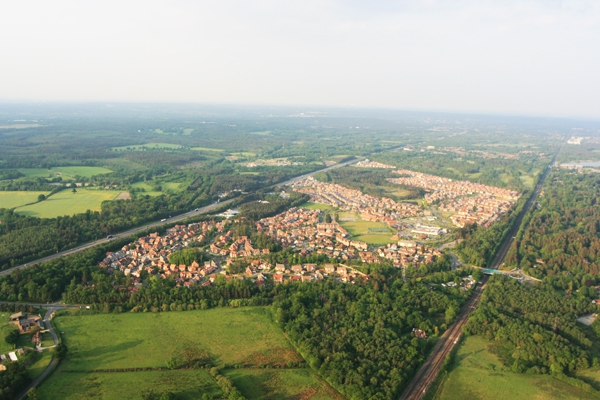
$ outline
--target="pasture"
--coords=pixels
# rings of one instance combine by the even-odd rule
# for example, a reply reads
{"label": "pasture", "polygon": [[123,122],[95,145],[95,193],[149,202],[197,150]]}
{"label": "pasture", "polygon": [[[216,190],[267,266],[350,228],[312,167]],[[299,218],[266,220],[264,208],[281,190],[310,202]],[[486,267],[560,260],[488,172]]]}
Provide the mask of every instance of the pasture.
{"label": "pasture", "polygon": [[516,400],[543,399],[562,399],[566,400],[587,399],[597,398],[566,383],[559,381],[548,375],[539,375],[517,374],[504,367],[498,358],[488,350],[489,342],[482,338],[475,336],[468,336],[460,346],[456,355],[454,363],[450,366],[449,373],[446,378],[440,385],[435,396],[430,398],[445,400],[457,400],[470,399],[495,400],[512,399]]}
{"label": "pasture", "polygon": [[27,204],[36,202],[39,195],[42,194],[46,195],[50,192],[34,191],[0,191],[0,208],[6,208],[8,209],[13,208]]}
{"label": "pasture", "polygon": [[102,202],[115,199],[121,192],[112,190],[95,190],[76,188],[77,192],[73,193],[71,189],[65,189],[53,195],[41,202],[34,204],[17,208],[15,211],[24,215],[42,218],[53,218],[58,216],[71,215],[86,212],[88,209],[94,211],[100,211]]}
{"label": "pasture", "polygon": [[192,147],[191,150],[198,151],[218,152],[224,152],[224,149],[217,148],[199,147]]}
{"label": "pasture", "polygon": [[50,399],[86,399],[95,398],[107,400],[136,399],[151,391],[158,398],[163,392],[172,392],[177,399],[186,400],[200,399],[205,392],[216,398],[223,396],[222,391],[206,370],[143,371],[135,372],[75,373],[60,371],[64,368],[59,367],[37,390],[39,400]]}
{"label": "pasture", "polygon": [[144,191],[142,192],[135,192],[136,197],[137,196],[142,195],[158,196],[162,194],[164,194],[160,191],[155,191],[153,186],[145,182],[137,182],[131,185],[132,188],[144,189]]}
{"label": "pasture", "polygon": [[273,365],[302,360],[289,343],[279,328],[271,322],[269,308],[220,308],[185,312],[106,314],[77,316],[61,316],[55,319],[58,330],[65,333],[63,338],[69,349],[69,358],[64,364],[65,369],[78,371],[83,370],[148,367],[165,367],[167,361],[174,357],[181,361],[186,359],[209,358],[214,365],[229,365],[240,364],[251,366],[260,364]]}
{"label": "pasture", "polygon": [[77,176],[89,178],[96,175],[100,175],[112,173],[113,171],[109,169],[101,167],[79,166],[66,166],[62,167],[54,167],[50,169],[38,168],[19,168],[18,171],[22,173],[27,177],[43,177],[50,178],[61,177],[65,180],[75,180]]}
{"label": "pasture", "polygon": [[234,369],[223,371],[223,374],[231,379],[240,392],[248,399],[304,399],[319,400],[344,399],[336,391],[323,382],[309,369],[285,369],[281,370],[265,369]]}

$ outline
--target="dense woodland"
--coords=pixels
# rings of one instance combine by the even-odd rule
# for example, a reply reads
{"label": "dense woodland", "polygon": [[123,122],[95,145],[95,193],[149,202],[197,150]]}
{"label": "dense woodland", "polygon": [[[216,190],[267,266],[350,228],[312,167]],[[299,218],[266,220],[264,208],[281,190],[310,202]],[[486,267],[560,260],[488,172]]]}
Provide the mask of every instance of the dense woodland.
{"label": "dense woodland", "polygon": [[580,286],[580,282],[589,279],[586,275],[597,276],[600,271],[600,207],[596,204],[600,194],[600,177],[596,174],[583,174],[567,171],[556,171],[546,181],[543,194],[539,199],[537,209],[530,219],[521,239],[517,251],[513,251],[508,262],[520,265],[526,273],[538,278],[551,275],[553,283],[563,281],[563,288],[573,290],[573,285],[566,286],[572,279],[571,275],[577,275],[579,283],[575,283],[575,289]]}
{"label": "dense woodland", "polygon": [[586,292],[581,292],[568,297],[557,291],[550,285],[535,284],[530,286],[524,285],[508,277],[495,276],[488,282],[478,309],[471,315],[465,329],[466,333],[481,335],[496,342],[496,350],[505,364],[512,367],[514,372],[545,373],[564,373],[599,365],[598,354],[592,354],[592,345],[598,338],[589,336],[577,325],[576,318],[580,315],[598,311],[597,306],[591,304],[591,296]]}

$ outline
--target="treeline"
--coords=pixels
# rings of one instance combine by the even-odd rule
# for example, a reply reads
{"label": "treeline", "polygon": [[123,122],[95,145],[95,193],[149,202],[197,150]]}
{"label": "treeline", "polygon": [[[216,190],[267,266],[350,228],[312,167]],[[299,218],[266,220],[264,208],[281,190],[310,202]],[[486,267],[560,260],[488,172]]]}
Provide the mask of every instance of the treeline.
{"label": "treeline", "polygon": [[462,228],[457,229],[456,236],[459,242],[455,249],[460,256],[463,262],[485,267],[490,265],[517,219],[522,212],[530,192],[525,192],[509,212],[504,215],[497,221],[487,228],[482,227],[475,224],[469,224]]}
{"label": "treeline", "polygon": [[258,200],[243,204],[239,207],[240,213],[243,216],[254,220],[258,220],[278,214],[291,207],[295,207],[307,202],[309,200],[309,196],[305,194],[290,191],[289,197],[283,198],[278,194],[270,195],[258,195],[251,197],[247,199],[254,198]]}
{"label": "treeline", "polygon": [[539,206],[531,218],[512,260],[516,264],[522,267],[525,272],[535,277],[558,276],[566,271],[582,279],[586,274],[597,276],[600,271],[600,208],[597,203],[600,196],[600,180],[596,174],[584,174],[568,171],[557,171],[546,182],[543,195],[539,199]]}
{"label": "treeline", "polygon": [[598,339],[588,337],[576,324],[577,316],[588,313],[597,312],[597,306],[591,304],[589,297],[583,294],[567,296],[554,290],[550,285],[523,285],[508,277],[494,276],[488,283],[478,308],[473,313],[464,329],[467,334],[481,335],[497,344],[497,351],[504,363],[512,367],[513,372],[543,373],[566,373],[599,365],[599,359],[590,357],[592,342]]}
{"label": "treeline", "polygon": [[[322,182],[328,182],[338,184],[361,191],[367,194],[378,197],[387,197],[399,201],[407,199],[411,199],[422,198],[426,192],[423,189],[404,185],[398,185],[390,183],[387,178],[397,177],[397,175],[392,174],[390,169],[382,169],[360,168],[350,166],[317,173],[313,176],[318,180]],[[399,189],[406,191],[406,194],[400,196],[393,193]]]}

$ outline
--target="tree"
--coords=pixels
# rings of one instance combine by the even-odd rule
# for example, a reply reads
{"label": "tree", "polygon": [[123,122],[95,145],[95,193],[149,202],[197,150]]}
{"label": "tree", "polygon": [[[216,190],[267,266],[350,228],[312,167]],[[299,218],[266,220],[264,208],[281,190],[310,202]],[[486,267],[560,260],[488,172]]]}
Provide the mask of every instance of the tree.
{"label": "tree", "polygon": [[4,337],[5,342],[14,346],[17,342],[19,338],[19,331],[16,329],[11,329],[10,331],[5,334],[5,339]]}
{"label": "tree", "polygon": [[74,193],[78,192],[77,191],[76,188],[73,188],[72,191]]}
{"label": "tree", "polygon": [[59,341],[59,342],[54,349],[54,356],[58,358],[59,360],[63,360],[67,355],[68,349],[66,345],[61,341]]}
{"label": "tree", "polygon": [[38,199],[37,197],[38,202],[44,201],[46,198],[47,197],[43,194],[38,195]]}

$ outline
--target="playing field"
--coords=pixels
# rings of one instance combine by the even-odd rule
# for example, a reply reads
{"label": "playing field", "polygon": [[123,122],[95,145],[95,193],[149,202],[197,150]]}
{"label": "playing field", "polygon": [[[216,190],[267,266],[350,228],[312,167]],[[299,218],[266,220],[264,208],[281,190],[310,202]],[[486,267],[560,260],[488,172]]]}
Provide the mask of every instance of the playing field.
{"label": "playing field", "polygon": [[24,215],[43,218],[53,218],[58,216],[71,215],[86,212],[88,209],[94,211],[100,211],[102,201],[115,199],[121,192],[110,190],[94,190],[78,188],[75,194],[68,188],[53,195],[46,200],[35,204],[17,208],[15,211]]}
{"label": "playing field", "polygon": [[[386,224],[380,222],[366,221],[361,218],[359,214],[352,212],[339,212],[340,225],[352,235],[352,239],[366,242],[367,243],[375,245],[382,245],[394,242],[391,238],[393,233],[387,226]],[[348,219],[351,221],[344,221],[344,219]]]}
{"label": "playing field", "polygon": [[328,210],[333,208],[332,206],[324,204],[307,202],[299,206],[307,209],[320,210]]}
{"label": "playing field", "polygon": [[548,375],[515,374],[504,368],[496,356],[487,350],[490,343],[482,338],[474,336],[468,336],[458,350],[455,363],[450,368],[450,372],[438,390],[435,399],[450,400],[478,399],[487,400],[497,400],[512,399],[516,400],[543,399],[560,399],[569,400],[597,398],[566,383],[559,381]]}
{"label": "playing field", "polygon": [[36,202],[39,195],[42,194],[46,195],[50,192],[30,191],[0,191],[0,208],[5,208],[9,209],[31,203]]}
{"label": "playing field", "polygon": [[151,391],[158,399],[164,391],[174,393],[176,399],[186,400],[201,399],[203,394],[207,393],[215,398],[219,398],[223,395],[222,391],[206,370],[145,371],[134,372],[78,373],[61,372],[62,366],[36,390],[40,400],[49,399],[71,399],[75,400],[96,398],[105,400],[142,399],[142,395]]}
{"label": "playing field", "polygon": [[50,169],[36,168],[21,168],[17,170],[28,177],[48,177],[50,178],[61,177],[65,180],[74,180],[78,176],[89,178],[96,175],[108,174],[114,172],[108,169],[100,167],[78,166],[67,166],[63,167],[54,167]]}

